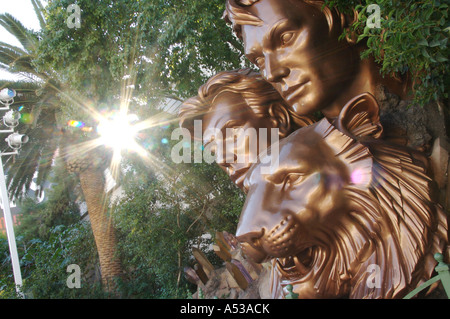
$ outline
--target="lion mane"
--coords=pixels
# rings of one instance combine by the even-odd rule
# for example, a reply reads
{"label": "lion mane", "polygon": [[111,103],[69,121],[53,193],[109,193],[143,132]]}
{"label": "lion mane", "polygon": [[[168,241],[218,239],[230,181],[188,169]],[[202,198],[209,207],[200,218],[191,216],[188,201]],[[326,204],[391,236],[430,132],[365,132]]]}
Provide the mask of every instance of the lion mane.
{"label": "lion mane", "polygon": [[[349,298],[400,298],[427,280],[432,276],[436,262],[433,257],[435,253],[443,253],[448,241],[446,214],[434,196],[434,183],[427,173],[427,159],[423,154],[401,146],[388,143],[379,138],[382,133],[382,127],[379,121],[379,109],[377,103],[371,94],[363,94],[349,102],[334,122],[324,119],[317,123],[314,129],[333,150],[336,156],[350,168],[358,167],[361,180],[368,181],[365,185],[350,183],[345,186],[345,193],[351,204],[350,212],[344,216],[338,224],[322,226],[329,232],[332,258],[316,272],[314,280],[314,288],[319,291],[334,291],[336,296],[340,296],[344,290]],[[272,297],[281,297],[281,288],[289,284],[295,284],[295,278],[282,278],[274,261]],[[375,268],[375,264],[380,281],[376,287],[367,283],[373,281]]]}

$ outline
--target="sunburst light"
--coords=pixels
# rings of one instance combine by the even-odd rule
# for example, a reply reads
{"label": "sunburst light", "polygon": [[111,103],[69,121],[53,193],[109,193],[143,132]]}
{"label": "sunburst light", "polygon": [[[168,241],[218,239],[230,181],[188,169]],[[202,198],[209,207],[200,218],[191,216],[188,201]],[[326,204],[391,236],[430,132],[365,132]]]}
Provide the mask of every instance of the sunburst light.
{"label": "sunburst light", "polygon": [[136,142],[136,136],[139,130],[133,125],[139,118],[133,114],[125,114],[124,112],[114,113],[113,117],[101,119],[97,128],[97,132],[99,133],[100,137],[98,142],[113,149],[115,153],[119,153],[123,150],[129,150],[138,151],[138,145]]}

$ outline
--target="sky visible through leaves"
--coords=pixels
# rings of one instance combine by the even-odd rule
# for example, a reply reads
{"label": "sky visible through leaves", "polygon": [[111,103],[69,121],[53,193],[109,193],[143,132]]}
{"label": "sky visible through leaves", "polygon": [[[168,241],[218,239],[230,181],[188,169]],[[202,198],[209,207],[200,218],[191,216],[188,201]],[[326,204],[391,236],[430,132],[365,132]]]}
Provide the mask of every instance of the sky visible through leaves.
{"label": "sky visible through leaves", "polygon": [[[0,14],[4,13],[8,13],[12,15],[20,21],[25,27],[38,31],[40,28],[39,23],[34,10],[32,4],[30,0],[0,0]],[[0,42],[4,42],[16,46],[21,47],[21,45],[14,36],[9,33],[0,25]],[[16,75],[12,75],[5,71],[0,70],[0,80],[18,80],[18,77]],[[44,6],[48,1],[43,1]]]}

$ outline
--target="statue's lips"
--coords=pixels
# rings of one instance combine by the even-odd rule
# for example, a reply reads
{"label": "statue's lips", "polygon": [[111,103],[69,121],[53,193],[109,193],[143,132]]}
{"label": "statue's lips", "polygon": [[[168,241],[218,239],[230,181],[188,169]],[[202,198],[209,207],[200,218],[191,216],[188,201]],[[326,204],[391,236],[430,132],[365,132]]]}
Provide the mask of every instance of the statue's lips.
{"label": "statue's lips", "polygon": [[307,86],[306,85],[311,81],[307,80],[309,81],[305,81],[295,86],[290,88],[282,94],[285,99],[288,103],[291,103],[295,101],[292,101],[304,94],[304,92]]}

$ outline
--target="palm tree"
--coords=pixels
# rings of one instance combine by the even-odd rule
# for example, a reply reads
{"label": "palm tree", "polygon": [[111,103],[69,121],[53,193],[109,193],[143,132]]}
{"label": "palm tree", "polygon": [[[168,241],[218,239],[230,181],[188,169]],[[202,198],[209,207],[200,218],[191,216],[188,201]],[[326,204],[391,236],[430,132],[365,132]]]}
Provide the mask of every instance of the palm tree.
{"label": "palm tree", "polygon": [[[56,96],[57,88],[47,74],[37,71],[33,64],[34,53],[37,51],[39,39],[37,33],[24,27],[20,22],[8,13],[0,14],[0,24],[21,43],[22,48],[5,43],[0,41],[0,68],[28,80],[12,83],[3,83],[0,87],[13,86],[19,95],[12,107],[16,108],[23,105],[23,112],[28,114],[26,124],[19,127],[20,131],[26,133],[30,138],[31,143],[25,145],[20,155],[14,158],[14,166],[10,160],[6,164],[9,170],[8,179],[8,187],[12,196],[20,198],[23,193],[23,189],[28,189],[33,179],[33,175],[37,172],[37,183],[42,185],[50,173],[52,160],[57,148],[58,139],[53,138],[57,135],[57,115],[59,104]],[[45,27],[42,4],[36,0],[32,0],[41,28]],[[2,140],[1,148],[5,149],[5,144]]]}
{"label": "palm tree", "polygon": [[105,185],[104,171],[108,165],[110,158],[102,146],[90,152],[75,152],[70,149],[73,143],[68,143],[69,150],[64,151],[67,168],[70,173],[76,173],[79,177],[81,186],[88,209],[89,217],[97,247],[101,268],[103,284],[107,291],[115,291],[115,283],[113,279],[121,276],[122,270],[120,260],[115,256],[117,243],[115,229],[108,215],[107,209],[108,205],[108,199],[104,191]]}
{"label": "palm tree", "polygon": [[[63,86],[51,73],[39,72],[33,63],[39,44],[39,34],[23,26],[19,21],[9,14],[0,14],[0,24],[20,42],[23,48],[0,42],[0,68],[9,72],[31,80],[31,82],[22,81],[11,83],[0,83],[0,88],[8,86],[15,88],[18,95],[12,107],[23,106],[25,112],[28,112],[29,122],[18,127],[20,131],[26,133],[30,138],[30,142],[24,145],[19,155],[6,162],[8,173],[8,184],[10,196],[21,197],[26,189],[28,189],[37,171],[37,178],[36,183],[41,186],[45,181],[52,168],[53,161],[58,152],[63,154],[68,166],[68,171],[75,173],[79,176],[81,187],[86,202],[99,256],[102,275],[102,280],[109,292],[113,289],[112,278],[120,276],[122,272],[120,262],[114,257],[116,249],[115,231],[112,223],[107,214],[107,208],[104,189],[103,165],[107,159],[99,161],[105,153],[98,149],[86,154],[68,151],[70,149],[76,149],[76,139],[69,135],[64,133],[58,125],[58,118],[64,103],[60,97],[64,95]],[[42,29],[45,29],[44,8],[39,0],[31,0]],[[6,150],[5,142],[0,142],[0,147]]]}

